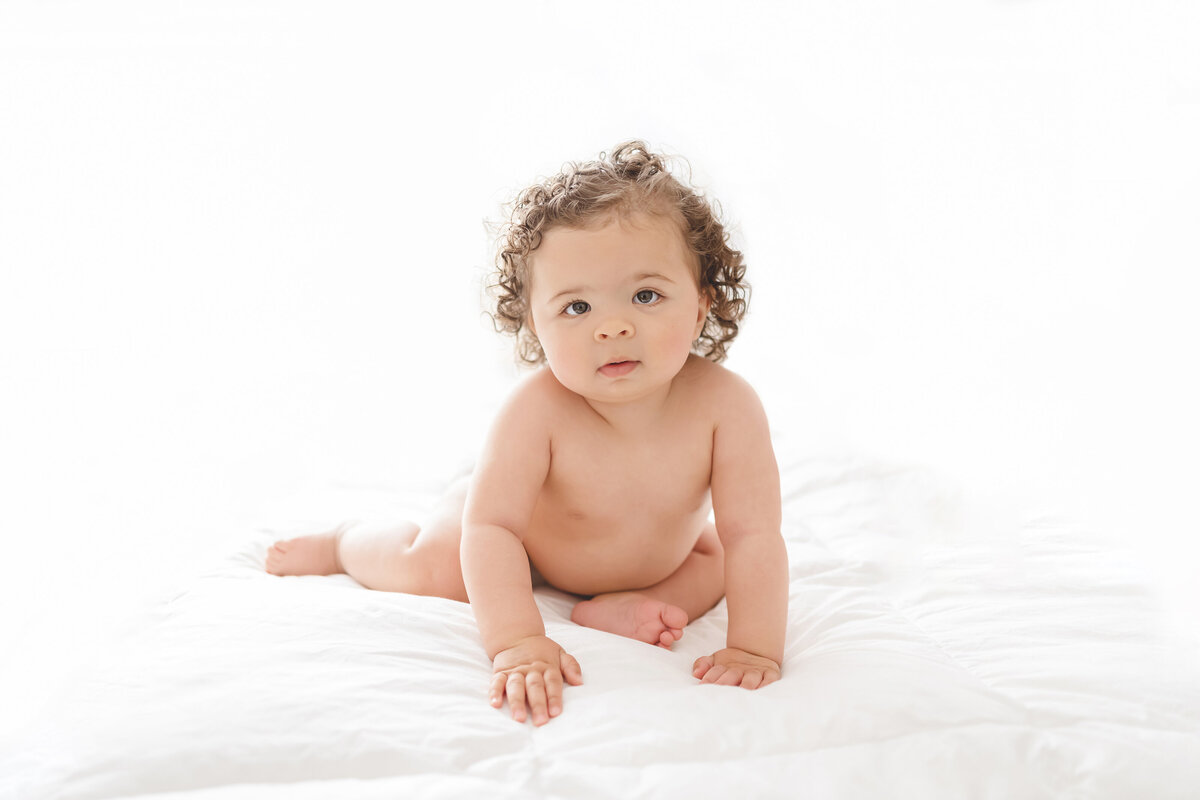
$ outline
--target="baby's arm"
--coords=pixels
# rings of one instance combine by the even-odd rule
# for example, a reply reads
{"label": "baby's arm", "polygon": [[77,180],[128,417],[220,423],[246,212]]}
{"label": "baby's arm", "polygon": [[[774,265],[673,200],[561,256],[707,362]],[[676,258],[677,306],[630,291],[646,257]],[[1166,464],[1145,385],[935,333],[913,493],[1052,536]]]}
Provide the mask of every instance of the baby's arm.
{"label": "baby's arm", "polygon": [[507,693],[513,719],[524,721],[527,702],[535,724],[543,724],[561,711],[563,676],[574,685],[582,682],[578,663],[545,635],[543,620],[533,598],[529,562],[521,538],[550,467],[549,430],[537,384],[527,381],[518,387],[495,420],[472,480],[464,510],[461,555],[464,582],[488,656],[493,659],[494,674],[490,694],[491,703],[498,708]]}
{"label": "baby's arm", "polygon": [[726,648],[696,661],[693,674],[704,682],[759,688],[779,678],[785,637],[788,593],[787,553],[781,533],[781,504],[778,468],[772,448],[766,414],[751,385],[730,372],[731,381],[722,388],[722,417],[718,420],[714,440],[711,492],[716,528],[725,552],[725,585],[729,618]]}

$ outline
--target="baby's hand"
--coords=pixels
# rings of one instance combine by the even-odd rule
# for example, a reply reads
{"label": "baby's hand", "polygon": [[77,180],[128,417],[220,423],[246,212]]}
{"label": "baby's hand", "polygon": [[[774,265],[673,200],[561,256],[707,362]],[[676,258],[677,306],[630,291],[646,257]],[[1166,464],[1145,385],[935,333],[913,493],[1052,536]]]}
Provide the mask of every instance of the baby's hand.
{"label": "baby's hand", "polygon": [[737,686],[749,689],[761,688],[779,679],[781,674],[780,665],[770,659],[752,654],[735,648],[725,648],[709,656],[703,656],[694,662],[693,675],[704,683]]}
{"label": "baby's hand", "polygon": [[493,660],[494,675],[491,683],[490,700],[493,707],[499,708],[502,704],[503,696],[507,694],[513,720],[524,722],[527,702],[535,725],[543,725],[562,711],[563,677],[572,685],[582,684],[581,670],[577,661],[552,640],[544,636],[532,636],[521,640],[513,646],[498,653]]}

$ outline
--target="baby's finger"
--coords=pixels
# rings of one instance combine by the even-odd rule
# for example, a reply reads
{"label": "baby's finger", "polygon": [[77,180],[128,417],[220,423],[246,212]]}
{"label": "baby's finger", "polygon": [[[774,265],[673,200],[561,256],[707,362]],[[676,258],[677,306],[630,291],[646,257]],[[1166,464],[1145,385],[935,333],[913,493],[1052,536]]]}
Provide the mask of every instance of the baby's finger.
{"label": "baby's finger", "polygon": [[725,671],[716,682],[719,685],[736,686],[740,684],[744,673],[743,667],[735,666]]}
{"label": "baby's finger", "polygon": [[549,719],[547,708],[546,689],[544,679],[541,673],[531,670],[525,677],[527,700],[531,710],[533,723],[539,726],[546,723]]}
{"label": "baby's finger", "polygon": [[548,706],[548,712],[551,717],[557,716],[562,711],[563,679],[559,670],[551,669],[547,669],[543,674],[545,681]]}
{"label": "baby's finger", "polygon": [[498,673],[493,676],[489,691],[489,700],[491,705],[497,709],[501,706],[505,692],[505,683],[507,679],[507,675],[503,673]]}
{"label": "baby's finger", "polygon": [[726,671],[726,667],[718,664],[711,667],[705,674],[702,680],[702,683],[715,683]]}
{"label": "baby's finger", "polygon": [[699,658],[694,662],[693,669],[693,676],[697,678],[702,678],[705,674],[713,665],[713,660],[712,656],[704,656]]}
{"label": "baby's finger", "polygon": [[506,687],[512,717],[515,721],[524,722],[526,716],[525,711],[525,695],[524,676],[518,672],[513,672],[508,675]]}
{"label": "baby's finger", "polygon": [[581,668],[577,660],[572,656],[564,651],[562,651],[560,657],[560,668],[562,673],[570,685],[580,685],[583,681]]}
{"label": "baby's finger", "polygon": [[780,674],[778,671],[767,669],[769,670],[764,671],[762,683],[760,684],[758,688],[764,687],[780,678]]}
{"label": "baby's finger", "polygon": [[763,672],[752,670],[747,672],[741,683],[741,687],[752,690],[757,688],[762,684],[763,678]]}

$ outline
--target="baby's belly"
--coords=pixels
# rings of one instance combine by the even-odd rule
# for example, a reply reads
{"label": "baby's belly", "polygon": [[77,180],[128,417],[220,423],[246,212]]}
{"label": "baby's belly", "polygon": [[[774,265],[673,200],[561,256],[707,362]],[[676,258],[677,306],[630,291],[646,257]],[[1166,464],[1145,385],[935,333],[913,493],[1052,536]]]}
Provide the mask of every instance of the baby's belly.
{"label": "baby's belly", "polygon": [[531,562],[549,584],[564,591],[586,595],[646,588],[663,580],[676,571],[692,550],[707,520],[707,508],[700,513],[652,521],[605,519],[580,520],[548,513],[535,514],[525,534],[524,543]]}

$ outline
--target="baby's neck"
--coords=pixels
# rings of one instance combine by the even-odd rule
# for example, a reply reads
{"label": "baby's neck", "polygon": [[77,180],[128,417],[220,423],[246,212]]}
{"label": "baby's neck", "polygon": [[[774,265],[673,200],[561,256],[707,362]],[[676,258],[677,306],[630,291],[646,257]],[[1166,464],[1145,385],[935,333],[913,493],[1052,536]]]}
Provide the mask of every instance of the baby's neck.
{"label": "baby's neck", "polygon": [[644,397],[618,403],[605,402],[583,397],[584,402],[619,435],[637,435],[658,426],[667,413],[668,402],[671,391],[671,384],[669,384]]}

